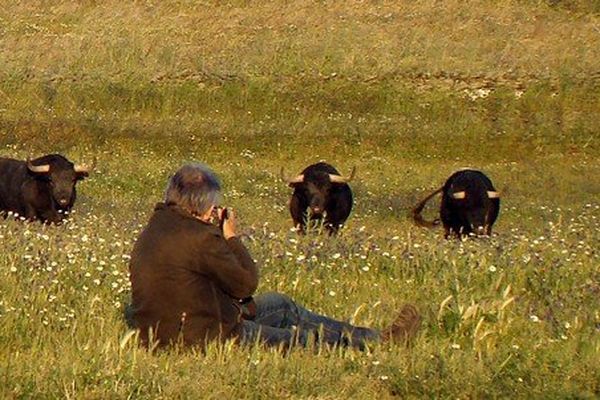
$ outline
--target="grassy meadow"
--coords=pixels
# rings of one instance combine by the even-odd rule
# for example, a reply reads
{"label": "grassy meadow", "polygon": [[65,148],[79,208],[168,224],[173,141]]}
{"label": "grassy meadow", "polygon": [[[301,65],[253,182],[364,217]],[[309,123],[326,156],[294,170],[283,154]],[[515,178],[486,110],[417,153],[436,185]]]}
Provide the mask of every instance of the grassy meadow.
{"label": "grassy meadow", "polygon": [[[54,152],[95,166],[89,179],[78,184],[78,198],[71,221],[59,227],[10,219],[0,220],[0,397],[92,399],[255,398],[599,398],[600,389],[600,4],[592,0],[412,1],[149,1],[71,1],[4,2],[0,10],[0,157],[23,158]],[[261,266],[260,292],[283,291],[311,309],[361,325],[386,327],[404,302],[414,302],[425,316],[422,330],[412,346],[377,345],[365,353],[342,349],[296,350],[284,356],[270,349],[213,345],[205,355],[177,349],[151,354],[137,347],[121,316],[129,297],[128,262],[133,243],[162,196],[167,178],[184,162],[193,160],[208,163],[223,178],[224,204],[236,208],[247,246]],[[408,216],[412,206],[464,165],[483,169],[501,193],[501,212],[492,238],[444,241],[442,231],[416,228]],[[316,234],[300,237],[292,231],[287,204],[291,190],[278,178],[281,167],[290,175],[319,160],[329,161],[345,175],[356,165],[354,210],[342,234],[334,239]],[[437,199],[424,211],[428,218],[435,217]]]}

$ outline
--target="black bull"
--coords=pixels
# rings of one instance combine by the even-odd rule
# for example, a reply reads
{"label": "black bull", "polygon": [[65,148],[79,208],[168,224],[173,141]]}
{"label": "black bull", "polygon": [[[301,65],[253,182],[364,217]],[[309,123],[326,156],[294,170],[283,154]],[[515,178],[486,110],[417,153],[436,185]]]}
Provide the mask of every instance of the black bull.
{"label": "black bull", "polygon": [[64,157],[57,154],[51,154],[32,160],[24,161],[7,158],[0,158],[0,213],[12,212],[29,220],[39,219],[44,222],[55,223],[61,222],[66,213],[70,211],[76,199],[76,193],[75,186],[76,182],[88,176],[88,167],[75,165]]}
{"label": "black bull", "polygon": [[418,225],[430,227],[437,225],[439,220],[431,221],[425,221],[421,215],[422,211],[427,201],[442,191],[442,198],[440,208],[440,218],[445,230],[445,237],[475,234],[479,235],[483,234],[490,235],[492,231],[492,227],[498,217],[500,205],[499,195],[489,178],[480,171],[469,169],[457,171],[448,178],[444,185],[421,201],[412,211],[414,220]]}
{"label": "black bull", "polygon": [[301,174],[292,178],[285,178],[281,169],[282,179],[288,183],[294,190],[290,202],[290,212],[295,226],[301,234],[305,232],[307,220],[319,222],[323,220],[323,225],[329,234],[335,234],[347,219],[351,212],[353,201],[352,192],[347,182],[353,178],[355,168],[349,177],[343,177],[332,165],[322,162],[311,165],[304,169]]}

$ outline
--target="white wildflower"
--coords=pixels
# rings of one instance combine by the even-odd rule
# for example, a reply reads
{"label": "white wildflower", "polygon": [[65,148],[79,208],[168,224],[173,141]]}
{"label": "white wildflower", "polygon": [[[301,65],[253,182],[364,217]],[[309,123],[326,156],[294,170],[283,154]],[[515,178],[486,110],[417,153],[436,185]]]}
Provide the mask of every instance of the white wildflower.
{"label": "white wildflower", "polygon": [[535,323],[536,323],[540,322],[540,318],[539,320],[538,316],[534,315],[530,315],[530,320]]}

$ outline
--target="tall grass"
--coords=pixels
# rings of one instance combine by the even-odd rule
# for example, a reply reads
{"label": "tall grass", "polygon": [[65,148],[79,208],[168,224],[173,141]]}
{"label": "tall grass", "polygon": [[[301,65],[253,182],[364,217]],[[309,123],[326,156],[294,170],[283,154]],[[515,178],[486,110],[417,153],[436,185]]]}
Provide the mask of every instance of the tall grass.
{"label": "tall grass", "polygon": [[[598,12],[594,2],[368,2],[128,2],[30,2],[0,6],[0,155],[21,158],[59,151],[72,159],[95,164],[93,176],[79,184],[79,197],[70,223],[51,227],[10,218],[0,221],[0,396],[8,398],[292,398],[493,397],[594,398],[600,394],[599,287],[600,150]],[[341,349],[296,350],[285,356],[268,349],[214,345],[204,354],[175,350],[150,354],[137,347],[121,316],[129,295],[127,266],[133,243],[162,195],[167,177],[187,159],[207,162],[223,177],[225,202],[237,209],[248,248],[261,265],[260,292],[274,290],[287,293],[311,309],[363,325],[383,327],[392,321],[403,302],[414,302],[424,314],[424,327],[412,348],[380,344],[363,353]],[[467,164],[484,170],[502,193],[502,206],[494,238],[447,242],[440,231],[416,229],[407,216],[412,205],[443,182],[452,171]],[[290,189],[278,179],[281,166],[292,174],[322,158],[346,172],[357,166],[354,210],[342,234],[334,239],[315,234],[300,238],[292,232],[287,207]],[[437,208],[434,203],[424,211],[432,218]]]}

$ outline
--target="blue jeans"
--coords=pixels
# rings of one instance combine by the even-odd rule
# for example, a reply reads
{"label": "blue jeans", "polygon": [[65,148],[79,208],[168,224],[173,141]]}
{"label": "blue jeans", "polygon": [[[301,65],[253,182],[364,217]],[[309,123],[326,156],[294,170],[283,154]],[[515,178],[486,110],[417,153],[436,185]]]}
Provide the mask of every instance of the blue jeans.
{"label": "blue jeans", "polygon": [[252,344],[259,342],[271,346],[289,346],[298,345],[306,347],[310,342],[312,336],[316,343],[331,345],[352,346],[363,350],[367,342],[375,342],[380,340],[380,334],[377,330],[361,327],[356,327],[345,322],[335,320],[312,312],[302,307],[286,296],[275,292],[259,295],[254,298],[256,305],[256,316],[254,320],[243,320],[240,338],[241,343]]}

